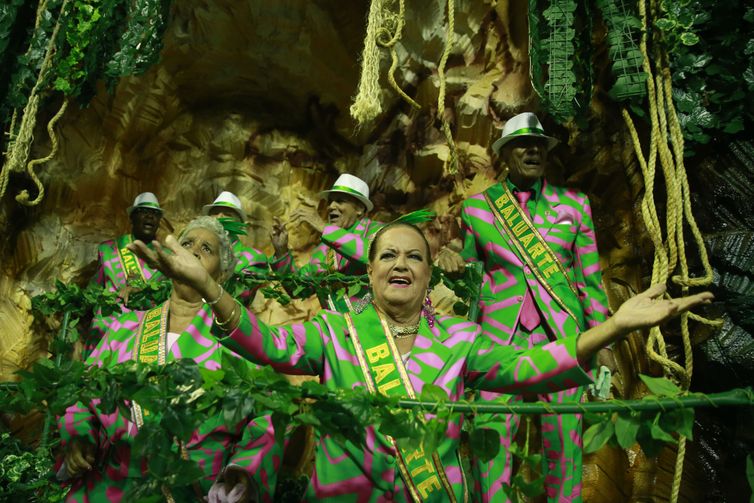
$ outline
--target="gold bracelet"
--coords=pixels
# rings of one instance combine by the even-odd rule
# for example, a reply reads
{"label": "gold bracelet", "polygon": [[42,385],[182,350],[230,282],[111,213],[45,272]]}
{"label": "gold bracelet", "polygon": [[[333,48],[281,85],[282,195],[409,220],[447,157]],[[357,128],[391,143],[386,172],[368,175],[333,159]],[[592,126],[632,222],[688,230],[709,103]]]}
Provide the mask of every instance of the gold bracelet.
{"label": "gold bracelet", "polygon": [[226,321],[225,322],[221,322],[217,317],[214,318],[215,322],[215,323],[221,330],[226,331],[226,332],[231,330],[227,330],[227,325],[232,321],[234,316],[235,316],[238,304],[234,302],[234,306],[232,311],[230,315]]}
{"label": "gold bracelet", "polygon": [[210,306],[213,306],[217,304],[221,299],[224,293],[224,290],[222,286],[218,282],[219,289],[220,289],[219,293],[217,297],[214,301],[208,301],[203,298],[202,297],[202,301]]}

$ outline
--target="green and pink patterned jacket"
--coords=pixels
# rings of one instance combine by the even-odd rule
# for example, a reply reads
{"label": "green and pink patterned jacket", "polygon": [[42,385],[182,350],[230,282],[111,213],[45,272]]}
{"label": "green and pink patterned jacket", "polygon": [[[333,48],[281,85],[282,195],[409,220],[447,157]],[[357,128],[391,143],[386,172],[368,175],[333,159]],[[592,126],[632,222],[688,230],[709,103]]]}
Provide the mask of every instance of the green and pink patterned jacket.
{"label": "green and pink patterned jacket", "polygon": [[[337,272],[353,276],[366,275],[367,256],[370,238],[378,231],[382,224],[363,217],[347,230],[334,225],[326,225],[321,236],[322,243],[315,249],[308,264],[302,267],[297,271],[302,275],[310,275],[318,273]],[[356,302],[366,293],[367,289],[363,289],[355,295],[350,297],[347,302],[343,299],[331,294],[330,299],[320,298],[320,304],[325,309],[332,309],[341,312],[349,312],[348,303]],[[272,266],[279,273],[289,273],[295,270],[292,258],[290,253]],[[302,295],[309,296],[316,292],[305,291]]]}
{"label": "green and pink patterned jacket", "polygon": [[[262,252],[252,247],[245,246],[237,237],[232,243],[233,253],[237,260],[234,270],[234,276],[240,278],[261,273],[267,273],[270,269],[270,262],[267,256]],[[257,291],[261,285],[239,292],[236,296],[244,305],[248,305],[252,302]]]}
{"label": "green and pink patterned jacket", "polygon": [[[147,467],[141,460],[132,458],[132,439],[138,433],[136,424],[119,413],[105,414],[98,409],[99,399],[87,404],[80,402],[69,407],[58,423],[63,447],[74,438],[85,439],[97,446],[97,468],[74,480],[65,502],[120,502],[128,488],[141,482]],[[274,432],[269,416],[247,418],[231,430],[225,427],[223,417],[210,417],[192,436],[186,446],[189,456],[199,464],[205,475],[199,484],[205,496],[219,471],[229,464],[239,465],[249,473],[266,496],[262,501],[271,501],[282,456],[282,447],[274,441]],[[222,347],[211,333],[213,321],[210,309],[205,305],[168,351],[166,361],[190,357],[203,368],[214,370],[221,369],[222,354],[229,351]],[[121,316],[115,321],[88,360],[87,364],[109,367],[134,359],[133,350],[140,324],[146,312],[132,311]],[[193,501],[195,497],[192,490],[190,495],[174,495],[176,501]]]}
{"label": "green and pink patterned jacket", "polygon": [[[109,240],[101,243],[98,248],[98,266],[96,274],[92,281],[106,288],[110,291],[115,292],[127,284],[127,278],[118,251],[118,249],[133,241],[131,234],[124,234],[115,239]],[[149,268],[143,260],[137,258],[143,272],[144,280],[149,281],[165,279],[161,272]]]}
{"label": "green and pink patterned jacket", "polygon": [[[486,334],[501,344],[509,344],[518,325],[523,297],[528,285],[545,323],[552,329],[557,338],[575,334],[601,323],[607,316],[607,298],[602,286],[602,278],[589,200],[583,193],[549,184],[545,179],[535,185],[536,201],[530,200],[528,206],[534,225],[560,261],[578,293],[578,297],[571,294],[561,296],[578,319],[578,323],[568,316],[518,256],[508,236],[503,236],[492,210],[481,193],[464,200],[461,212],[464,247],[461,255],[468,261],[480,260],[484,263],[485,274],[480,303],[481,323]],[[504,193],[499,182],[488,189],[492,201]],[[559,291],[569,291],[566,286]]]}
{"label": "green and pink patterned jacket", "polygon": [[[451,400],[462,399],[466,387],[512,393],[523,391],[548,392],[591,382],[576,360],[576,337],[569,337],[528,351],[518,351],[508,346],[500,345],[483,336],[479,325],[462,319],[443,317],[437,319],[432,329],[423,318],[413,349],[405,364],[410,382],[417,395],[428,382],[443,388]],[[325,385],[334,390],[364,387],[365,377],[359,364],[353,340],[344,315],[333,311],[322,311],[309,322],[282,327],[268,327],[248,310],[243,310],[238,328],[221,342],[241,355],[257,363],[270,365],[277,370],[290,374],[317,374]],[[342,445],[326,435],[321,437],[315,460],[315,470],[307,494],[308,501],[358,502],[411,501],[396,465],[396,450],[384,436],[372,426],[367,426],[365,449],[349,443]],[[463,417],[459,414],[449,422],[445,439],[437,449],[456,501],[463,502],[469,490],[460,463],[458,452]],[[363,317],[374,308],[369,306],[363,313],[352,316],[356,333],[376,328]]]}

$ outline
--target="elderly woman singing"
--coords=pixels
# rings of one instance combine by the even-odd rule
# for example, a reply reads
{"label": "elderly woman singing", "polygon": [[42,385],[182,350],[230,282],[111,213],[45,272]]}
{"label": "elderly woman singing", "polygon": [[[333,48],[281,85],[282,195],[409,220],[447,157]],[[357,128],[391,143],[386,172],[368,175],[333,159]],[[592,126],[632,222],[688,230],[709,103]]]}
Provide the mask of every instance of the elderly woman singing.
{"label": "elderly woman singing", "polygon": [[[625,302],[610,321],[577,335],[524,351],[500,345],[481,335],[479,326],[466,320],[449,317],[433,318],[423,306],[431,273],[431,258],[428,243],[419,228],[404,223],[388,224],[376,233],[369,251],[368,271],[374,301],[356,315],[323,310],[309,322],[274,328],[267,326],[223,291],[192,254],[184,251],[172,236],[166,240],[172,255],[155,246],[154,251],[137,241],[132,249],[169,277],[192,286],[205,297],[220,299],[212,307],[216,319],[230,335],[221,342],[247,358],[288,373],[318,374],[322,382],[332,389],[364,387],[375,393],[413,397],[429,382],[443,388],[451,401],[462,398],[466,387],[502,392],[547,391],[585,384],[590,380],[582,368],[600,348],[632,331],[664,322],[678,312],[711,300],[709,292],[674,300],[662,300],[663,286],[656,286]],[[434,453],[405,447],[367,425],[366,447],[338,443],[327,436],[322,436],[315,460],[315,471],[306,497],[313,502],[334,498],[338,501],[465,501],[469,491],[459,461],[458,450],[462,418],[460,414],[448,423],[446,437]]]}
{"label": "elderly woman singing", "polygon": [[[212,325],[217,322],[211,309],[227,301],[219,285],[233,270],[235,262],[228,235],[216,218],[206,216],[192,220],[174,244],[183,257],[190,257],[194,270],[202,272],[203,278],[213,286],[214,297],[204,296],[192,284],[173,277],[173,287],[170,299],[149,311],[124,313],[111,327],[87,361],[91,365],[110,367],[129,360],[162,364],[181,358],[191,358],[202,368],[214,370],[220,369],[223,353],[230,354],[211,334]],[[128,490],[142,483],[148,464],[133,456],[132,443],[142,424],[150,419],[137,404],[131,404],[131,417],[125,417],[117,411],[105,415],[98,407],[99,399],[88,404],[78,403],[69,407],[59,423],[64,455],[64,465],[59,473],[70,480],[71,488],[65,502],[121,502]],[[208,418],[185,444],[185,454],[204,471],[204,479],[185,494],[165,494],[169,501],[197,501],[209,494],[210,502],[271,501],[283,448],[274,442],[274,434],[269,416],[245,419],[233,428],[227,428],[221,416]],[[256,492],[265,493],[265,497],[257,498]]]}

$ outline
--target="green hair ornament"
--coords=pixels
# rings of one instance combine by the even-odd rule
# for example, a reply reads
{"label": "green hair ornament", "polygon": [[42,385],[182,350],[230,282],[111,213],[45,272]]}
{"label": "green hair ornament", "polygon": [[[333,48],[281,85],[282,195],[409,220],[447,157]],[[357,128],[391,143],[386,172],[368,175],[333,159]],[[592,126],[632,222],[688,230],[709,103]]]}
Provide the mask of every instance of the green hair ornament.
{"label": "green hair ornament", "polygon": [[392,221],[391,224],[400,223],[405,223],[409,224],[414,225],[431,221],[436,217],[436,213],[430,210],[426,209],[420,209],[401,216]]}
{"label": "green hair ornament", "polygon": [[231,236],[234,237],[242,235],[247,235],[247,224],[239,221],[235,219],[227,217],[219,217],[218,220],[227,233]]}

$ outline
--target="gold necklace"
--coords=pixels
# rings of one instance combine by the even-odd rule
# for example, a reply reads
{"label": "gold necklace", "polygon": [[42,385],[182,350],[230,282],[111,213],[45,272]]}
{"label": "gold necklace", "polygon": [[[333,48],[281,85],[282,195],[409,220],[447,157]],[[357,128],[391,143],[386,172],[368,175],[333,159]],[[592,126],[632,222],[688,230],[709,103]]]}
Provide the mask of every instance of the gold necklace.
{"label": "gold necklace", "polygon": [[395,339],[402,339],[407,338],[418,333],[419,323],[409,326],[398,326],[391,324],[393,323],[388,322],[388,328],[390,329],[391,333]]}

